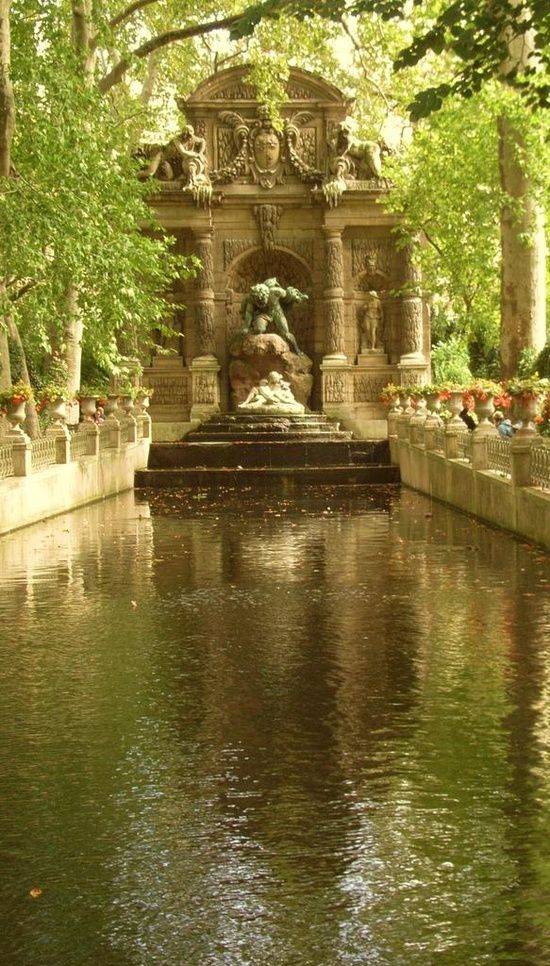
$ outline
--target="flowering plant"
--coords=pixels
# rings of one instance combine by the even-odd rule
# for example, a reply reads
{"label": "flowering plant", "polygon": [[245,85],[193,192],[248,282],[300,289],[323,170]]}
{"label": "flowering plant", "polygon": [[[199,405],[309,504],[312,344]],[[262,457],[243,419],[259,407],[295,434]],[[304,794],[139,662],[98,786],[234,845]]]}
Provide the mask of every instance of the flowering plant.
{"label": "flowering plant", "polygon": [[537,397],[550,389],[550,380],[539,377],[538,373],[535,373],[530,376],[522,379],[517,378],[509,380],[506,384],[506,391],[509,396],[514,397],[532,398]]}
{"label": "flowering plant", "polygon": [[496,410],[509,410],[512,403],[512,399],[509,393],[504,390],[502,390],[500,394],[495,396],[493,400]]}
{"label": "flowering plant", "polygon": [[129,383],[123,383],[118,388],[118,397],[129,397],[132,399],[136,399],[139,394],[143,391],[141,387],[137,387]]}
{"label": "flowering plant", "polygon": [[154,389],[142,386],[139,386],[137,392],[137,397],[147,397],[151,398],[154,393]]}
{"label": "flowering plant", "polygon": [[500,396],[502,392],[502,387],[497,383],[488,379],[486,380],[478,379],[467,388],[466,392],[476,400],[486,402],[490,396]]}
{"label": "flowering plant", "polygon": [[463,392],[463,385],[459,383],[451,381],[445,381],[438,386],[439,394],[441,400],[444,401],[448,400],[453,392]]}
{"label": "flowering plant", "polygon": [[83,384],[77,394],[77,398],[80,400],[84,398],[93,398],[97,399],[106,397],[106,391],[104,386],[90,385]]}
{"label": "flowering plant", "polygon": [[11,406],[17,406],[28,400],[32,397],[32,390],[29,384],[19,380],[8,389],[0,392],[0,411],[5,412]]}
{"label": "flowering plant", "polygon": [[379,397],[379,401],[385,405],[389,405],[400,395],[401,388],[389,382],[382,390]]}
{"label": "flowering plant", "polygon": [[52,381],[43,385],[41,391],[41,400],[38,408],[42,409],[50,402],[60,399],[66,402],[72,398],[72,394],[65,383]]}

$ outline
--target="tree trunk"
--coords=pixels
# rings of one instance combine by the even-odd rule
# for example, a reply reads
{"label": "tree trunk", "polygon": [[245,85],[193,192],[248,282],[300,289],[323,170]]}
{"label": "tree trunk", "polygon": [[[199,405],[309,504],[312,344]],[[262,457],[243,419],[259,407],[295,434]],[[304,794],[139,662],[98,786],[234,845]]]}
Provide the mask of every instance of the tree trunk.
{"label": "tree trunk", "polygon": [[11,370],[9,352],[8,338],[6,329],[0,327],[0,391],[8,389],[11,384]]}
{"label": "tree trunk", "polygon": [[525,347],[543,348],[546,337],[545,314],[545,258],[546,250],[543,211],[534,199],[530,182],[521,166],[521,157],[524,147],[521,137],[506,117],[498,119],[500,180],[503,191],[510,197],[511,203],[502,205],[500,224],[502,260],[501,271],[501,360],[503,377],[508,378],[516,373],[521,352]]}
{"label": "tree trunk", "polygon": [[[27,364],[25,351],[18,328],[11,315],[7,320],[9,338],[17,345],[20,353],[22,376],[24,382],[30,385],[30,376]],[[28,401],[26,409],[27,415],[25,423],[25,429],[29,436],[33,439],[40,436],[40,427],[34,399],[32,396]]]}
{"label": "tree trunk", "polygon": [[[11,40],[10,33],[10,10],[11,0],[0,0],[0,177],[9,177],[11,170],[11,145],[15,124],[15,104],[10,75]],[[0,390],[9,388],[11,384],[11,369],[10,365],[7,328],[0,326]],[[0,290],[4,290],[4,285],[0,280]]]}
{"label": "tree trunk", "polygon": [[92,84],[95,67],[95,55],[94,34],[91,21],[92,7],[92,0],[72,0],[72,36],[75,49],[79,55],[83,74],[86,84]]}
{"label": "tree trunk", "polygon": [[66,293],[65,312],[65,360],[68,371],[68,388],[71,393],[76,394],[80,388],[82,351],[83,325],[78,306],[78,291],[76,285],[70,283],[67,288]]}
{"label": "tree trunk", "polygon": [[10,25],[10,12],[11,0],[0,0],[0,177],[9,177],[11,169],[11,144],[15,127],[15,103],[10,74],[10,56],[11,48]]}

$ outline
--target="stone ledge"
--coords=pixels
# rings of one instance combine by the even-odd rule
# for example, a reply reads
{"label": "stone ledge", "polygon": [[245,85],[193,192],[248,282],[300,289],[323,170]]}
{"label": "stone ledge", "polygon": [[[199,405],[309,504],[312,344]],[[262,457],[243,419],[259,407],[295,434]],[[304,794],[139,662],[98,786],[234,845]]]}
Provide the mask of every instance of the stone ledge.
{"label": "stone ledge", "polygon": [[54,464],[39,472],[23,477],[10,477],[0,480],[0,535],[132,488],[134,484],[135,471],[147,466],[150,442],[143,438],[136,443],[125,446],[119,451],[102,450],[98,458],[91,456],[81,458],[67,464]]}
{"label": "stone ledge", "polygon": [[536,487],[514,485],[510,479],[500,476],[492,470],[477,470],[464,460],[447,459],[442,453],[432,451],[403,439],[391,443],[392,457],[399,467],[403,484],[488,523],[550,548],[550,493]]}

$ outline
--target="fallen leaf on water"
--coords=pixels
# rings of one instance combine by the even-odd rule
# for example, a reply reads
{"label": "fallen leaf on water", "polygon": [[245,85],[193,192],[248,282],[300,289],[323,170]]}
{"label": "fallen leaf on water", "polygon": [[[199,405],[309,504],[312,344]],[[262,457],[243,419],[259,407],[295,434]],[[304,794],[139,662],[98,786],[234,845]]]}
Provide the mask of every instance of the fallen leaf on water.
{"label": "fallen leaf on water", "polygon": [[33,898],[37,898],[41,896],[42,894],[42,889],[38,887],[34,887],[30,890],[29,895]]}

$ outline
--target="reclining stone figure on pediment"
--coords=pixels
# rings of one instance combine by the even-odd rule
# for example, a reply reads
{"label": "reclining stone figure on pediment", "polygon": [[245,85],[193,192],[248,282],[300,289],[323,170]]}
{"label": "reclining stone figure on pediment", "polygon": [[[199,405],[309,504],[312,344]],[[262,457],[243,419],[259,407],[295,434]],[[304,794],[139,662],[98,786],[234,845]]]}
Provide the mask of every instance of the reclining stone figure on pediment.
{"label": "reclining stone figure on pediment", "polygon": [[180,135],[172,139],[166,146],[146,145],[137,154],[146,161],[138,176],[143,180],[154,176],[160,181],[173,182],[182,182],[182,190],[190,193],[197,204],[209,205],[212,195],[212,185],[208,170],[205,139],[196,135],[193,126],[188,124],[183,129]]}
{"label": "reclining stone figure on pediment", "polygon": [[360,180],[373,181],[380,181],[382,177],[382,155],[388,149],[379,142],[359,139],[354,135],[355,123],[353,118],[347,117],[337,125],[327,140],[329,156],[329,172],[332,177],[323,184],[323,192],[327,201],[331,207],[336,206],[347,186],[348,181]]}

